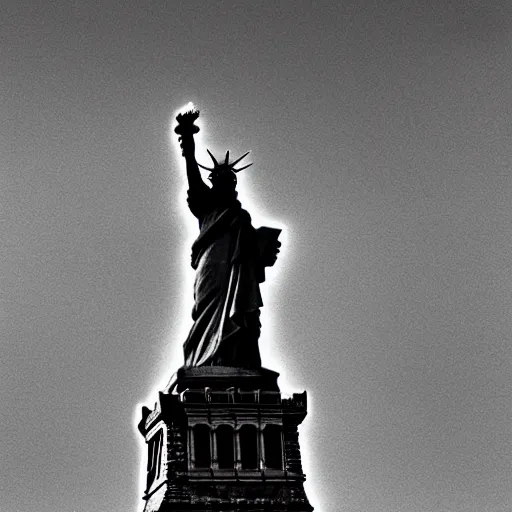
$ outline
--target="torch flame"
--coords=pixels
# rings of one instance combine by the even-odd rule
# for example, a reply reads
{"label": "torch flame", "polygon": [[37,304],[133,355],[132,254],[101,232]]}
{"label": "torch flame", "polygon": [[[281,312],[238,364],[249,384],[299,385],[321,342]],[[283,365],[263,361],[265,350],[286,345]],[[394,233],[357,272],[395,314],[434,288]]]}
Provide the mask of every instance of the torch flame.
{"label": "torch flame", "polygon": [[189,102],[181,108],[179,109],[178,113],[180,114],[184,114],[189,112],[193,112],[197,110],[193,102]]}

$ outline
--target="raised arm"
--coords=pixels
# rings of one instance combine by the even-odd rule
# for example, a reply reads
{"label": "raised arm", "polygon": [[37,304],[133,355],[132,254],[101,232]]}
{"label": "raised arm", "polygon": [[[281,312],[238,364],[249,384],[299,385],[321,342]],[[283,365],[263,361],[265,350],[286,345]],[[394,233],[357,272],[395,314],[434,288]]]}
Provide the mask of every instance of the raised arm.
{"label": "raised arm", "polygon": [[183,157],[184,156],[186,163],[186,168],[189,190],[193,191],[207,187],[202,178],[200,172],[195,156],[195,142],[192,134],[179,137]]}
{"label": "raised arm", "polygon": [[182,151],[182,155],[186,161],[186,167],[189,186],[189,190],[193,191],[200,190],[207,186],[203,181],[201,177],[198,165],[195,158],[195,149],[194,134],[198,132],[199,128],[193,122],[198,118],[199,114],[198,110],[193,109],[177,116],[178,125],[175,129],[175,132],[180,135],[179,140]]}
{"label": "raised arm", "polygon": [[182,150],[182,155],[185,159],[187,176],[189,186],[187,202],[191,212],[199,219],[200,225],[202,217],[209,207],[210,188],[203,182],[195,156],[195,149],[194,134],[198,132],[199,128],[193,122],[199,117],[199,111],[192,110],[177,116],[178,126],[174,129],[179,136],[180,146]]}

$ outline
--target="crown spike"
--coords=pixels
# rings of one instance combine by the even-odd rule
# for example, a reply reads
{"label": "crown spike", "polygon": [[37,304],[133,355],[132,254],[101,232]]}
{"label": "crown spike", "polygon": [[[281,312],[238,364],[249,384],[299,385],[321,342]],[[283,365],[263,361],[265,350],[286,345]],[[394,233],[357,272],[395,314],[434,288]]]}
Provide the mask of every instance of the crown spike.
{"label": "crown spike", "polygon": [[207,151],[211,158],[213,162],[215,167],[217,167],[219,165],[213,154],[211,153],[209,149],[207,149]]}
{"label": "crown spike", "polygon": [[249,151],[247,152],[236,160],[236,161],[230,164],[231,169],[232,168],[239,162],[244,158],[251,152]]}
{"label": "crown spike", "polygon": [[229,163],[230,150],[226,151],[225,161],[220,165],[217,160],[208,148],[207,151],[211,158],[214,164],[213,168],[210,168],[198,163],[197,163],[199,167],[212,173],[224,172],[229,170],[235,173],[237,173],[251,166],[251,163],[239,169],[235,169],[234,166],[238,163],[250,153],[250,150],[244,154],[239,158],[232,163]]}
{"label": "crown spike", "polygon": [[252,165],[254,164],[252,163],[249,164],[239,169],[233,169],[234,172],[237,173],[251,166]]}

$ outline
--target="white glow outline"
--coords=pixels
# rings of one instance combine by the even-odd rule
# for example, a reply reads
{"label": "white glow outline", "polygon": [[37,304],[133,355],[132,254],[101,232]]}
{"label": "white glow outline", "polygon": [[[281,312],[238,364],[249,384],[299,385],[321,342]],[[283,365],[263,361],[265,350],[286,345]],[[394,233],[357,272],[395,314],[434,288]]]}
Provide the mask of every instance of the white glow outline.
{"label": "white glow outline", "polygon": [[142,418],[139,415],[144,403],[140,402],[136,406],[133,415],[132,425],[133,425],[139,449],[139,471],[137,499],[135,510],[143,511],[145,504],[145,500],[143,500],[147,470],[144,463],[147,455],[146,450],[146,442],[141,433],[138,429],[138,425]]}
{"label": "white glow outline", "polygon": [[[142,498],[145,491],[147,474],[146,463],[146,442],[138,429],[138,425],[141,420],[140,411],[145,404],[158,400],[158,393],[166,387],[171,377],[182,365],[175,362],[183,360],[182,346],[192,325],[191,314],[193,303],[193,286],[195,273],[190,264],[190,255],[191,247],[199,232],[197,221],[191,214],[186,205],[188,187],[185,164],[174,128],[178,125],[175,119],[178,114],[191,110],[195,105],[190,102],[174,112],[169,123],[169,138],[174,150],[174,167],[181,170],[183,185],[178,195],[179,210],[185,229],[181,252],[182,277],[181,290],[178,296],[183,297],[178,325],[170,329],[169,336],[173,339],[165,345],[170,347],[170,353],[162,359],[168,363],[160,369],[161,374],[144,401],[137,403],[134,411],[133,424],[139,447],[139,480],[136,510],[143,511],[146,502]],[[293,381],[286,379],[286,365],[280,355],[275,351],[276,344],[272,342],[276,317],[265,305],[277,303],[278,296],[277,291],[282,283],[283,273],[278,271],[281,266],[284,270],[290,252],[291,241],[285,223],[260,213],[261,209],[258,205],[245,181],[245,176],[238,176],[237,189],[242,206],[250,213],[254,227],[266,226],[281,229],[280,240],[282,244],[275,267],[266,268],[266,280],[263,284],[262,294],[264,305],[261,312],[262,331],[259,344],[262,366],[266,367],[265,362],[272,362],[271,367],[282,369],[285,375],[280,372],[280,389],[286,389],[285,395],[303,392]],[[313,468],[312,459],[309,455],[310,421],[303,425],[304,431],[299,435],[302,468]],[[196,151],[200,156],[198,161],[209,161],[203,140],[203,136],[208,133],[200,116],[195,123],[201,130],[194,136]],[[311,481],[305,480],[304,488],[310,502],[320,503]],[[308,398],[308,415],[312,412]]]}

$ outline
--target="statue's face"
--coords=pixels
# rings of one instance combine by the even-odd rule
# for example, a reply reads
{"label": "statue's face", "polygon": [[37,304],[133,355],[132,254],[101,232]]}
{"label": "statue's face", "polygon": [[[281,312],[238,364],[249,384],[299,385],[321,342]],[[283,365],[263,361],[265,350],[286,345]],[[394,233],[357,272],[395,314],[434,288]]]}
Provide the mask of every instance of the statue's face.
{"label": "statue's face", "polygon": [[224,172],[216,173],[210,177],[212,184],[212,189],[220,191],[235,191],[237,182],[236,176],[233,172],[229,171]]}

